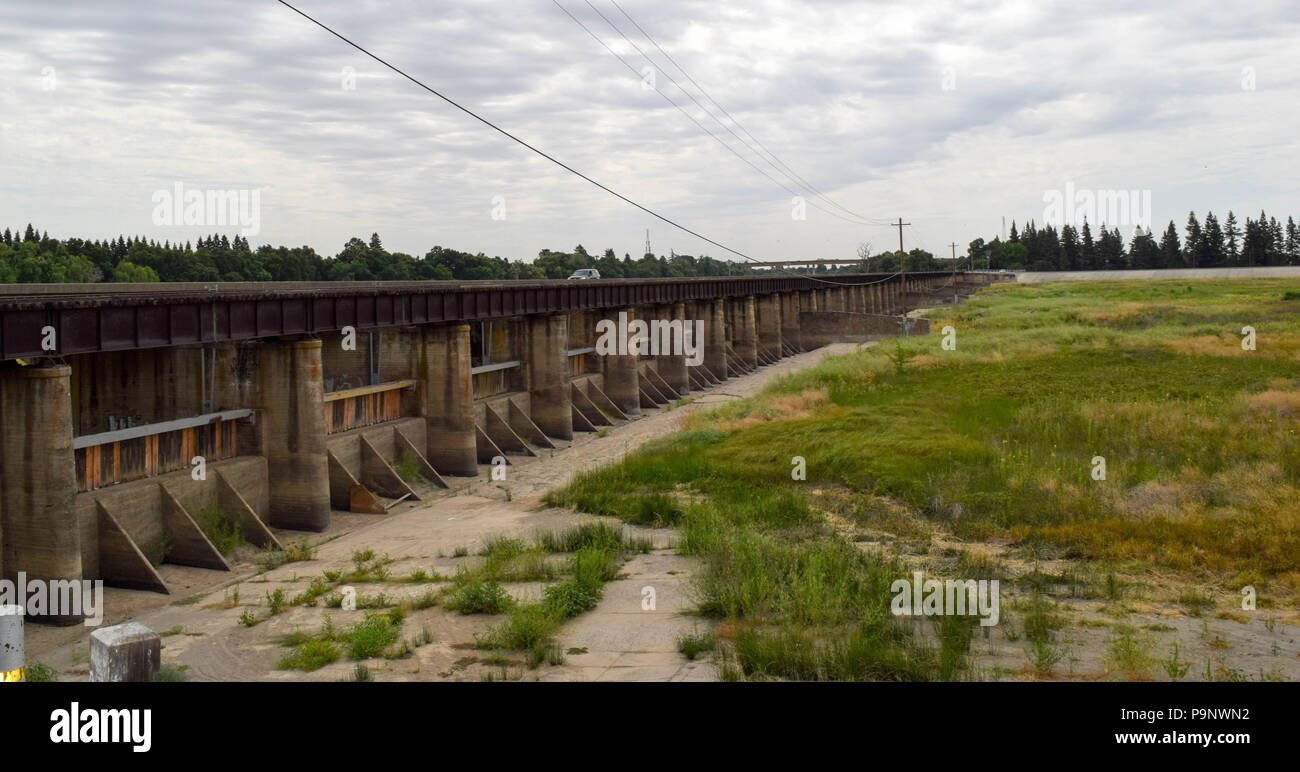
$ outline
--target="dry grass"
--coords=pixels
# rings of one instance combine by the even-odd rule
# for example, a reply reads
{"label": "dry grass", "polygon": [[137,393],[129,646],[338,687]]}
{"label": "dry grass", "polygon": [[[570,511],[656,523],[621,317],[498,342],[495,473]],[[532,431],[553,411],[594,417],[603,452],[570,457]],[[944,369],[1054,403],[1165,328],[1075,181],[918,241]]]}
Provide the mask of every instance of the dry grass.
{"label": "dry grass", "polygon": [[1277,417],[1288,417],[1300,415],[1300,391],[1285,391],[1277,389],[1272,389],[1253,396],[1248,399],[1251,410],[1263,415]]}

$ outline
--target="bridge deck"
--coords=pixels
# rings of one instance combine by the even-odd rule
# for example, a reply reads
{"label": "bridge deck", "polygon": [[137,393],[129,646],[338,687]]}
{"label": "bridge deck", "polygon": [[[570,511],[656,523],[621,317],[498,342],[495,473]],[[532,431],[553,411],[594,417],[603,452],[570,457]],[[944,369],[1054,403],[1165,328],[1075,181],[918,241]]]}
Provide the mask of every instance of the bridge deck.
{"label": "bridge deck", "polygon": [[[349,325],[359,330],[384,327],[679,302],[832,288],[839,283],[850,284],[886,280],[887,274],[846,274],[811,278],[791,275],[646,279],[488,281],[227,283],[75,284],[0,285],[0,360],[19,358],[186,345],[329,332]],[[42,349],[49,326],[57,332],[53,351]],[[950,272],[908,273],[909,278],[948,277]]]}

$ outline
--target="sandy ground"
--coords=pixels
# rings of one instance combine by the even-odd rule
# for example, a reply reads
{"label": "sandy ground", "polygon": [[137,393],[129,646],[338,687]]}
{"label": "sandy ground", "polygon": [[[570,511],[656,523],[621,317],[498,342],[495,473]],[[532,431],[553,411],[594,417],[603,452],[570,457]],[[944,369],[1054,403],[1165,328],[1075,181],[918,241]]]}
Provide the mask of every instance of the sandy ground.
{"label": "sandy ground", "polygon": [[[605,437],[583,433],[559,449],[540,451],[537,458],[513,458],[505,481],[490,480],[490,467],[481,467],[478,479],[452,478],[453,491],[422,488],[423,502],[404,503],[383,517],[336,512],[329,530],[322,534],[276,533],[286,543],[303,537],[318,546],[315,558],[260,573],[251,551],[238,555],[232,574],[166,565],[161,570],[174,595],[106,588],[107,625],[133,619],[163,634],[163,663],[186,666],[190,681],[342,680],[352,675],[354,664],[344,660],[308,674],[275,668],[286,650],[275,638],[295,630],[316,631],[327,613],[338,628],[362,619],[366,612],[295,606],[250,628],[238,623],[246,608],[266,618],[266,595],[280,588],[292,598],[324,571],[350,568],[353,552],[366,549],[392,557],[391,577],[404,577],[419,569],[449,576],[493,536],[528,536],[536,531],[560,528],[589,518],[539,504],[542,493],[567,481],[574,473],[616,460],[646,441],[679,430],[686,414],[755,393],[772,378],[810,366],[829,354],[852,351],[857,344],[838,344],[795,356],[702,392],[692,392],[688,405],[644,411],[642,416],[612,428]],[[597,608],[568,622],[558,637],[566,662],[528,670],[523,662],[473,649],[474,635],[501,621],[502,617],[457,614],[438,607],[407,613],[402,634],[409,639],[427,629],[433,642],[417,647],[412,658],[368,662],[375,680],[713,680],[716,666],[704,659],[689,661],[676,650],[678,635],[709,629],[707,621],[693,615],[686,584],[692,560],[676,553],[672,531],[634,529],[653,540],[656,550],[629,559]],[[55,628],[33,625],[27,629],[28,659],[55,668],[59,680],[87,680],[90,627]],[[357,596],[413,597],[436,585],[391,582],[356,584]],[[518,598],[538,598],[540,583],[509,585],[508,590]]]}

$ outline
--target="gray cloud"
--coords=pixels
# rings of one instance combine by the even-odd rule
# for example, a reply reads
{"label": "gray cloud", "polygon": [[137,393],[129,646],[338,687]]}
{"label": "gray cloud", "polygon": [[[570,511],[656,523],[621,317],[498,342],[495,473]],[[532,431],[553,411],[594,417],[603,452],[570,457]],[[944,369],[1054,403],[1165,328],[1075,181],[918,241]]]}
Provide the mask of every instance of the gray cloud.
{"label": "gray cloud", "polygon": [[[915,223],[907,238],[932,249],[996,233],[1003,215],[1018,221],[1041,215],[1043,191],[1065,185],[1152,189],[1157,221],[1185,219],[1187,210],[1293,211],[1297,114],[1300,8],[1283,1],[1228,8],[1217,2],[1122,3],[952,2],[619,2],[748,129],[819,189],[870,218],[906,217]],[[528,259],[543,247],[639,250],[648,226],[657,249],[718,253],[564,173],[368,59],[271,0],[229,2],[11,2],[0,43],[0,226],[35,224],[61,236],[107,237],[124,231],[181,241],[213,228],[159,228],[150,222],[152,192],[179,180],[188,186],[256,188],[263,192],[262,242],[311,245],[330,255],[350,236],[379,231],[389,247],[419,254],[434,244]],[[443,93],[601,181],[725,243],[764,258],[850,256],[861,239],[885,247],[896,239],[886,228],[851,225],[810,208],[807,222],[792,221],[790,195],[732,156],[633,75],[550,2],[302,0],[301,7]],[[561,2],[638,69],[647,63],[580,0]],[[725,140],[733,140],[660,75],[658,86]],[[660,58],[607,0],[592,1],[644,50]],[[493,196],[506,197],[508,219],[490,218]],[[1253,68],[1257,87],[1243,91],[1243,68]],[[355,70],[355,90],[343,89],[345,67]],[[955,89],[943,90],[944,72],[955,75]]]}

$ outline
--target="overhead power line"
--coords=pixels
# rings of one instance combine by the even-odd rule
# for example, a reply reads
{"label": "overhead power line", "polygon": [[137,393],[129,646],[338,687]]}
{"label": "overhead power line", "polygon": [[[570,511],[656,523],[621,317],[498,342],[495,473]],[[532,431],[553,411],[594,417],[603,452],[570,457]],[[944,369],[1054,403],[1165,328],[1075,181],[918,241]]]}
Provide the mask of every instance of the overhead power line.
{"label": "overhead power line", "polygon": [[[696,125],[699,129],[707,134],[722,146],[751,168],[784,190],[792,196],[802,197],[799,191],[794,190],[759,167],[739,152],[688,112],[676,101],[659,89],[657,85],[652,85],[653,90]],[[601,38],[557,0],[551,0],[555,5],[607,51],[621,62],[637,79],[642,77],[641,73],[623,57],[616,52]],[[872,224],[848,218],[817,205],[815,201],[807,201],[817,209],[827,214],[857,225],[868,225]],[[606,19],[605,22],[621,35],[623,34]],[[623,35],[624,39],[640,52],[640,49]],[[672,81],[689,97],[694,98],[679,85]],[[605,18],[593,5],[592,9],[603,18]],[[731,130],[719,122],[724,129]],[[653,60],[644,57],[653,64]],[[705,110],[716,121],[717,119]],[[666,73],[671,81],[671,76]]]}
{"label": "overhead power line", "polygon": [[[835,201],[823,193],[796,172],[743,126],[736,118],[711,96],[705,88],[678,62],[615,0],[610,1],[620,12],[699,92],[756,145],[758,149],[741,138],[701,104],[664,69],[665,75],[710,116],[749,148],[775,168],[779,165],[786,176],[826,202],[850,215],[877,225],[892,225],[892,220],[885,218],[872,218],[853,211]],[[654,65],[653,60],[632,42],[627,41]],[[601,17],[606,17],[592,6]],[[773,160],[768,161],[764,153]],[[590,0],[584,0],[590,6]],[[606,19],[610,26],[615,26]]]}
{"label": "overhead power line", "polygon": [[[703,241],[751,262],[761,262],[752,257],[693,230],[623,195],[548,154],[429,86],[323,23],[284,0],[278,2],[363,54],[481,123],[565,170],[659,220]],[[847,286],[859,284],[873,284],[879,282],[835,282],[804,274],[781,271],[780,272],[828,284]]]}

